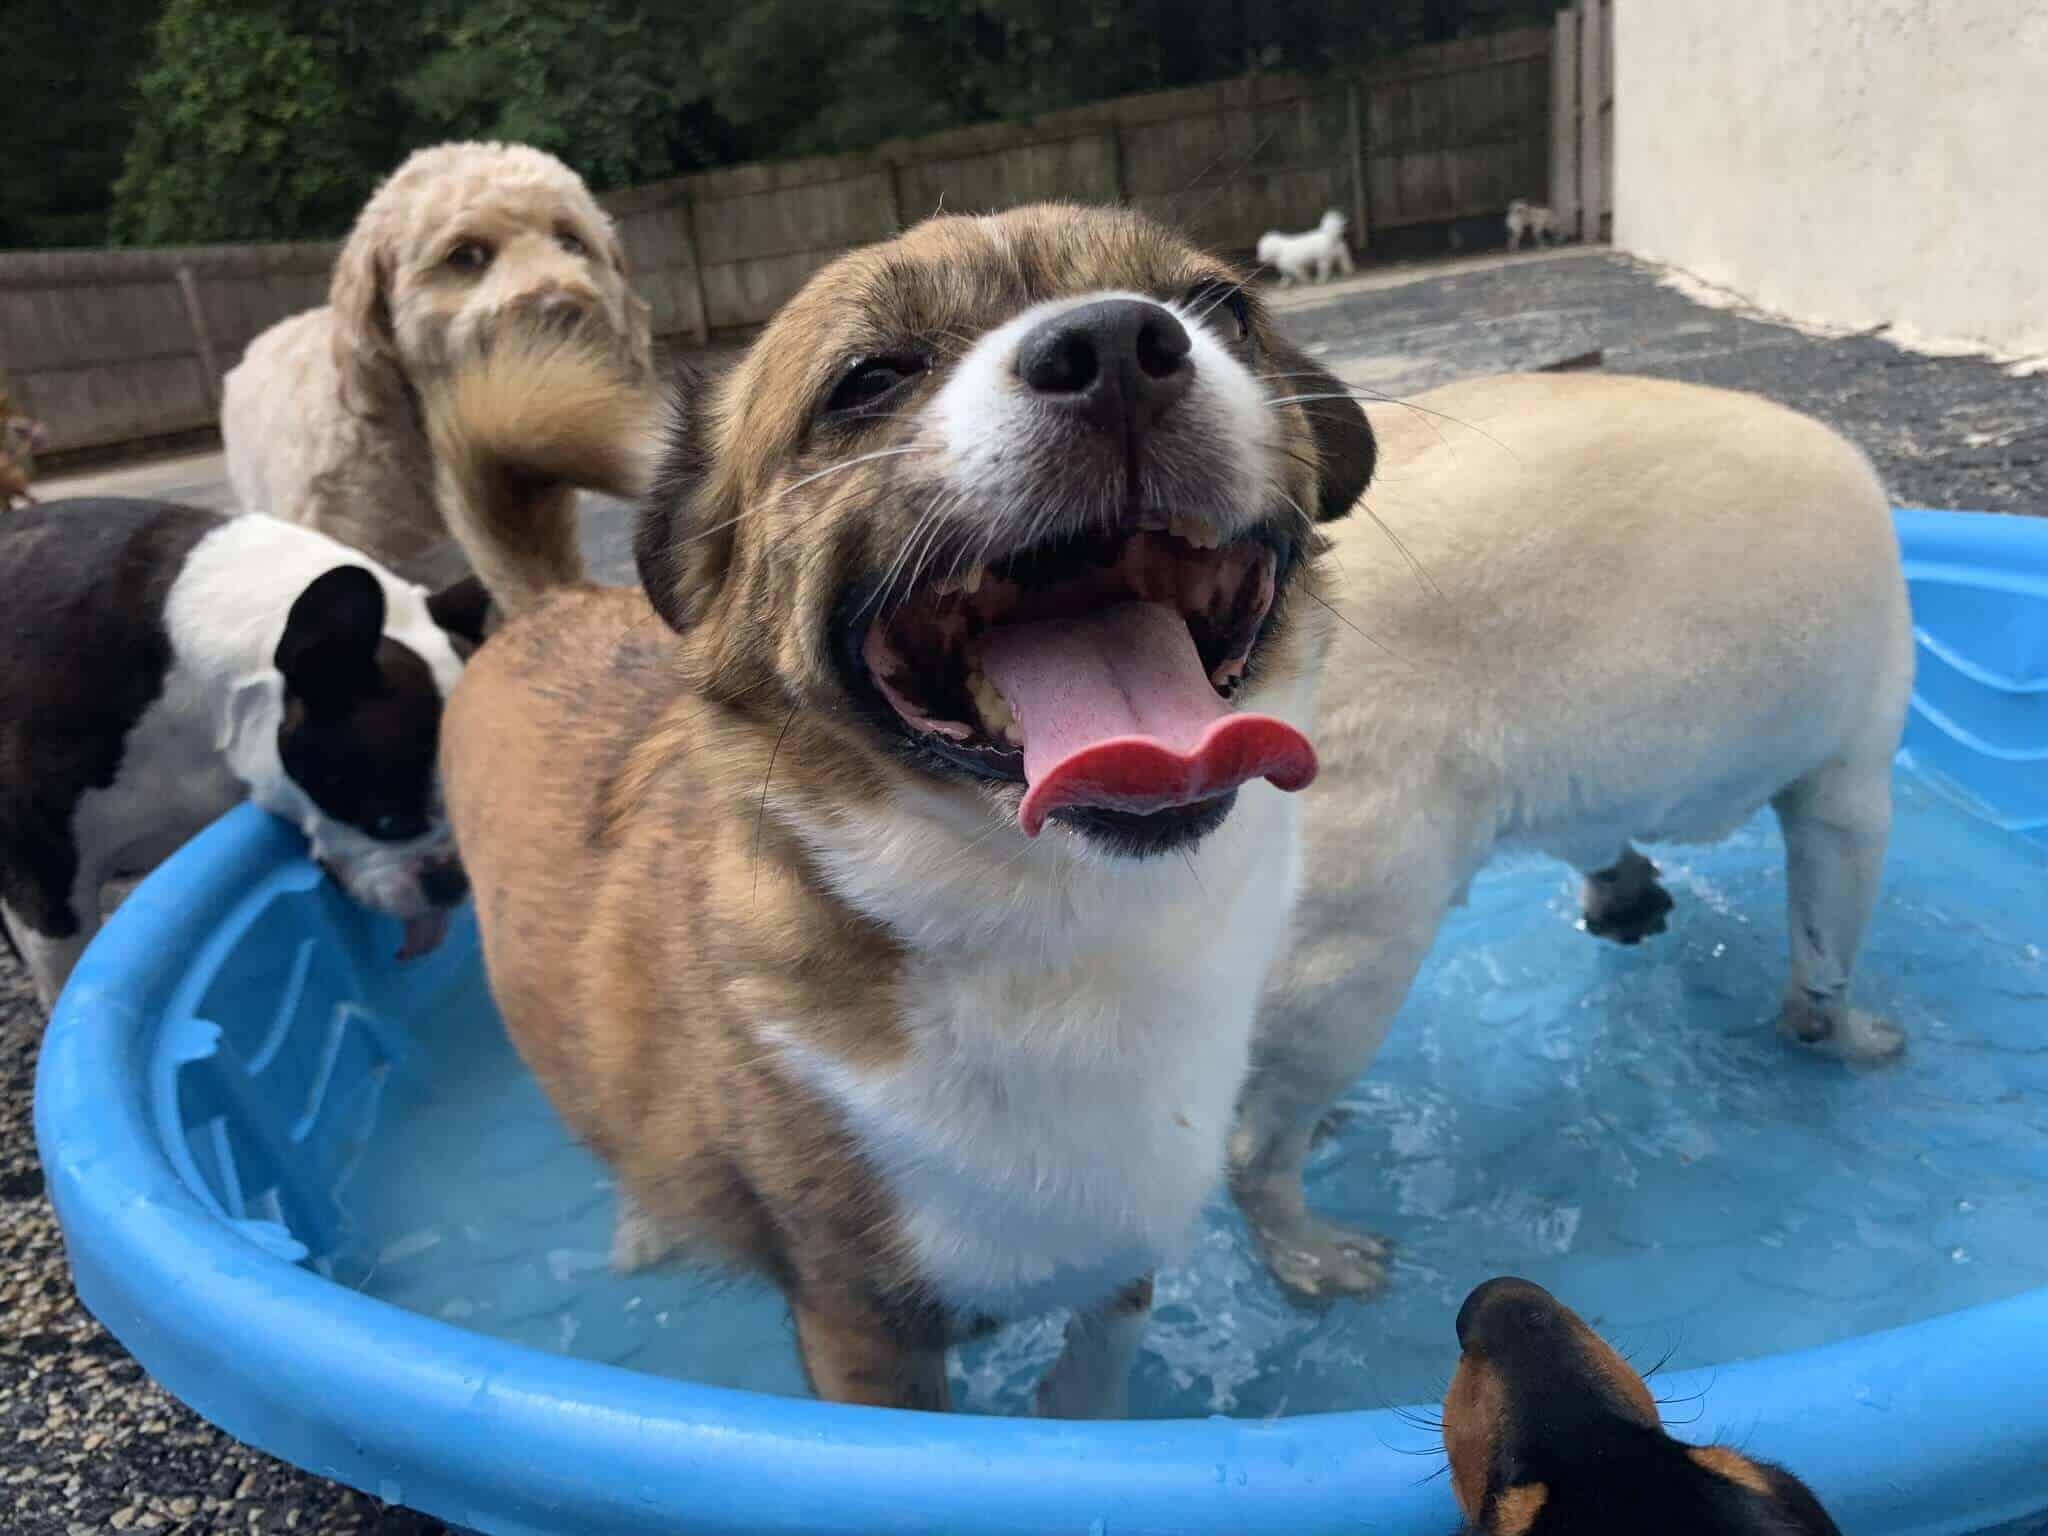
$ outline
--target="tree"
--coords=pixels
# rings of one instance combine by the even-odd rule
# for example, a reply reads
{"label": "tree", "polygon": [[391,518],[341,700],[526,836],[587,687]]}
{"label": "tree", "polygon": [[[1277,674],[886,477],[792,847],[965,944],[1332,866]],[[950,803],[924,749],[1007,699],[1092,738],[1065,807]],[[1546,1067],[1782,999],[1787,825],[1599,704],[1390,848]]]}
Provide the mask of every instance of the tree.
{"label": "tree", "polygon": [[703,78],[677,50],[663,48],[645,5],[612,0],[440,0],[426,9],[418,43],[426,60],[398,85],[422,140],[458,138],[511,140],[531,144],[559,155],[599,188],[669,177],[679,168],[671,130],[687,104],[703,90]]}
{"label": "tree", "polygon": [[153,59],[141,78],[142,109],[114,196],[113,233],[124,241],[146,243],[312,238],[340,233],[397,153],[403,137],[385,87],[403,42],[393,4],[356,1],[328,8],[297,0],[223,6],[215,0],[168,0],[155,30]]}
{"label": "tree", "polygon": [[[600,190],[735,161],[845,152],[954,126],[1042,113],[1131,92],[1194,85],[1255,70],[1323,71],[1350,68],[1386,51],[1548,17],[1560,0],[857,0],[202,0],[161,0],[115,204],[114,233],[132,242],[309,238],[340,233],[378,180],[411,148],[451,137],[526,141],[559,154]],[[77,106],[50,104],[45,160],[98,166],[69,129],[122,95],[110,85]],[[151,0],[103,0],[109,15],[147,12]],[[95,28],[67,19],[73,54]],[[8,203],[0,199],[0,230],[24,228]]]}
{"label": "tree", "polygon": [[106,239],[109,189],[119,173],[138,105],[135,78],[147,56],[159,0],[100,0],[88,9],[56,0],[16,0],[8,5],[4,32],[9,62],[0,96],[0,145],[5,145],[6,167],[0,178],[0,248],[100,244]]}

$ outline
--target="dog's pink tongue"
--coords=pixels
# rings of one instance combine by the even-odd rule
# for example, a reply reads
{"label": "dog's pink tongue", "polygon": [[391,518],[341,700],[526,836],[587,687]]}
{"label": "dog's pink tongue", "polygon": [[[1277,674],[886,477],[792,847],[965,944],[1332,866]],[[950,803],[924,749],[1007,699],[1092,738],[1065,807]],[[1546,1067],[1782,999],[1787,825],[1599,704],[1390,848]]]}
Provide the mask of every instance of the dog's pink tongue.
{"label": "dog's pink tongue", "polygon": [[980,665],[1015,714],[1024,742],[1026,792],[1019,814],[1023,832],[1035,838],[1052,812],[1077,804],[1144,814],[1212,798],[1261,776],[1289,792],[1308,786],[1318,769],[1314,747],[1297,728],[1269,716],[1233,713],[1212,687],[1182,615],[1163,605],[1131,601],[1089,616],[1000,627],[989,634]]}
{"label": "dog's pink tongue", "polygon": [[432,907],[420,915],[404,920],[402,944],[396,957],[400,962],[419,958],[433,951],[444,940],[450,925],[450,913],[446,908]]}

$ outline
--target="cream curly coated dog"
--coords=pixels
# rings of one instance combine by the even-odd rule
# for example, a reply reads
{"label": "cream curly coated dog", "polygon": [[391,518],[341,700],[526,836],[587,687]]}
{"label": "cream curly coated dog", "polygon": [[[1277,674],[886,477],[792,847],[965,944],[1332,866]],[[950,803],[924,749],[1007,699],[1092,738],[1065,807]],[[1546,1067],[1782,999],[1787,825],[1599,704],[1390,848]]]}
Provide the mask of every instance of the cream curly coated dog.
{"label": "cream curly coated dog", "polygon": [[336,262],[328,305],[284,320],[257,337],[225,382],[222,423],[229,477],[240,505],[317,528],[390,564],[410,560],[439,544],[446,535],[434,498],[435,469],[421,422],[420,398],[463,356],[485,349],[505,326],[572,331],[603,341],[639,379],[653,382],[648,306],[630,288],[625,255],[612,223],[575,172],[553,156],[521,144],[451,143],[417,151],[383,183],[363,209]]}

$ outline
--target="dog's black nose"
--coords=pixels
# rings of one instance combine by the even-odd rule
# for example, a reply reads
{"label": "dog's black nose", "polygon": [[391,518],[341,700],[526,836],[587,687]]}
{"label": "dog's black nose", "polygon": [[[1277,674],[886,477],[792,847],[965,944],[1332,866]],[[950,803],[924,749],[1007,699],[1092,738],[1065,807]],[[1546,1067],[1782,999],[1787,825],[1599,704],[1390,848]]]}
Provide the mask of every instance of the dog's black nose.
{"label": "dog's black nose", "polygon": [[428,901],[436,906],[449,907],[457,905],[467,894],[469,887],[466,875],[460,864],[451,861],[429,865],[420,877],[422,891]]}
{"label": "dog's black nose", "polygon": [[1510,1326],[1543,1326],[1557,1304],[1546,1290],[1518,1277],[1504,1276],[1481,1283],[1466,1298],[1455,1320],[1455,1331],[1461,1349],[1472,1347],[1474,1333],[1479,1330],[1483,1319],[1492,1319],[1503,1306],[1517,1302],[1523,1303],[1521,1312],[1510,1317]]}
{"label": "dog's black nose", "polygon": [[1136,299],[1105,299],[1071,309],[1042,322],[1025,336],[1018,350],[1016,366],[1020,378],[1044,401],[1072,410],[1103,431],[1135,432],[1149,429],[1186,393],[1193,376],[1190,337],[1176,317],[1158,304]]}

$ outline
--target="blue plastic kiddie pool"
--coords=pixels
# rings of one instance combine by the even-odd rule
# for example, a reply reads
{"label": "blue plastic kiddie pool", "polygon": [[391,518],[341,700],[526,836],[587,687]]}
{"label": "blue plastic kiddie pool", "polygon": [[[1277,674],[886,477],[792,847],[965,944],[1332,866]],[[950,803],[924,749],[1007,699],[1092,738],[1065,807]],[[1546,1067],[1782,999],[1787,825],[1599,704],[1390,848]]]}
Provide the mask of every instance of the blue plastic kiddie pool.
{"label": "blue plastic kiddie pool", "polygon": [[38,1082],[37,1136],[83,1301],[168,1389],[234,1435],[311,1470],[481,1532],[578,1536],[662,1532],[1429,1533],[1458,1524],[1433,1437],[1397,1407],[1436,1397],[1455,1359],[1451,1319],[1469,1285],[1501,1271],[1541,1280],[1636,1358],[1672,1356],[1652,1383],[1677,1434],[1726,1440],[1798,1469],[1856,1536],[1978,1532],[2048,1510],[2048,521],[1908,511],[1899,516],[1921,648],[1884,901],[1866,942],[1858,1000],[1906,1027],[1904,1060],[1862,1071],[1799,1057],[1772,1034],[1784,953],[1781,858],[1767,817],[1719,848],[1656,851],[1679,905],[1669,935],[1631,951],[1581,938],[1566,872],[1534,861],[1491,870],[1447,928],[1384,1052],[1310,1173],[1317,1205],[1396,1236],[1401,1256],[1386,1300],[1303,1312],[1279,1297],[1219,1202],[1185,1266],[1164,1276],[1128,1423],[1070,1426],[1017,1416],[1058,1337],[1057,1322],[1021,1325],[959,1356],[948,1417],[831,1405],[805,1398],[781,1305],[764,1288],[678,1270],[616,1278],[605,1266],[609,1192],[602,1169],[570,1143],[502,1038],[468,921],[426,961],[397,966],[395,926],[347,905],[285,827],[246,807],[200,836],[132,894],[80,964],[46,1037]]}

